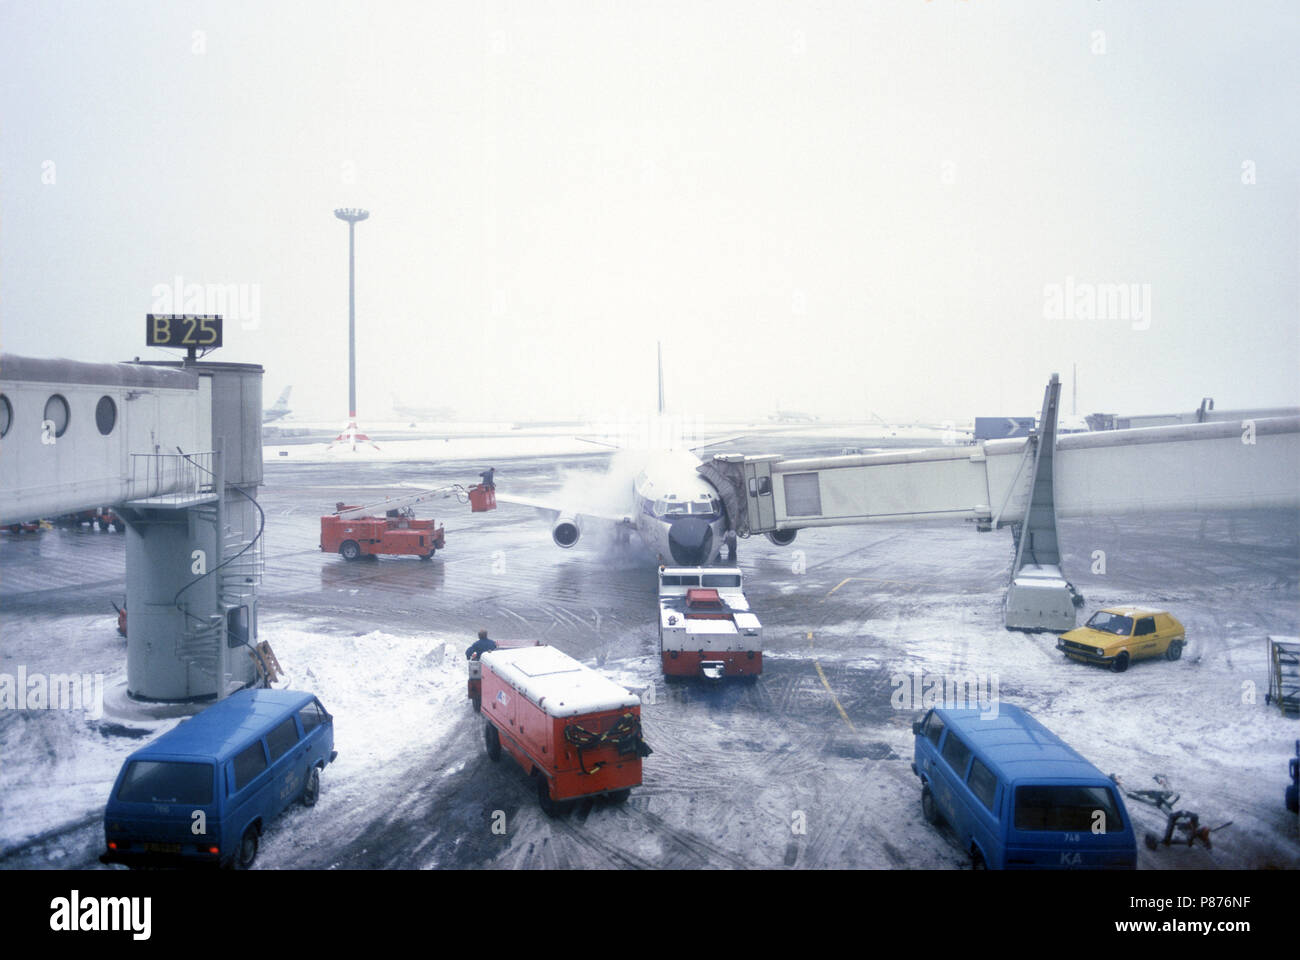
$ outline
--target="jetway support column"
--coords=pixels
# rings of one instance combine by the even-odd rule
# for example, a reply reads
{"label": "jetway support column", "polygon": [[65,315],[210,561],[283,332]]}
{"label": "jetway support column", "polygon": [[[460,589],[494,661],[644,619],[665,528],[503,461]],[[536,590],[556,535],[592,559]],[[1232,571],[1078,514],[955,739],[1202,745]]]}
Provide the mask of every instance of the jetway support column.
{"label": "jetway support column", "polygon": [[1016,540],[1016,553],[1004,603],[1004,625],[1009,629],[1062,631],[1072,629],[1076,622],[1076,606],[1081,605],[1082,599],[1062,573],[1056,522],[1054,470],[1060,382],[1054,372],[1046,388],[1038,429],[1029,438],[1033,461],[1028,500]]}

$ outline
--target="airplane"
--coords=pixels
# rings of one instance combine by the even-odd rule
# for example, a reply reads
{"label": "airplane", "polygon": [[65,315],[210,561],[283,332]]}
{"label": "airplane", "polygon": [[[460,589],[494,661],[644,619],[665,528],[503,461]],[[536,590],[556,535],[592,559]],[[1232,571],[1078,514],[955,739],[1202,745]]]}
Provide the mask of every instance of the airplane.
{"label": "airplane", "polygon": [[287,404],[292,388],[292,384],[283,390],[276,402],[273,406],[265,409],[263,413],[263,422],[266,423],[278,420],[288,415],[291,411]]}
{"label": "airplane", "polygon": [[799,411],[779,409],[769,415],[768,419],[774,422],[781,423],[814,423],[820,419],[817,416]]}
{"label": "airplane", "polygon": [[[645,548],[661,563],[692,566],[712,564],[720,554],[728,524],[721,497],[716,487],[697,472],[703,461],[692,451],[736,439],[744,434],[719,438],[687,448],[673,446],[648,453],[627,494],[628,508],[624,513],[586,509],[580,504],[547,502],[496,491],[496,501],[531,507],[547,515],[552,522],[552,539],[557,546],[568,550],[576,545],[588,527],[599,526],[614,531],[621,542],[627,542],[634,530]],[[774,544],[785,546],[794,540],[795,530],[768,535]],[[664,415],[662,352],[659,356],[659,415]],[[616,445],[592,440],[598,444],[618,449]]]}
{"label": "airplane", "polygon": [[412,421],[427,422],[443,422],[453,419],[455,415],[455,408],[443,406],[437,407],[425,407],[408,405],[401,402],[397,394],[394,394],[392,400],[392,409],[396,417]]}

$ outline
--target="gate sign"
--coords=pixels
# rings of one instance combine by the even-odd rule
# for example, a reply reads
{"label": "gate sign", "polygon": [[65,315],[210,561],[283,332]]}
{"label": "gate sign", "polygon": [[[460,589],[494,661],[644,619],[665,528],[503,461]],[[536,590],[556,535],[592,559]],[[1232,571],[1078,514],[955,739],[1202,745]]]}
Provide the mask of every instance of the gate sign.
{"label": "gate sign", "polygon": [[166,347],[211,350],[222,346],[222,317],[217,315],[195,315],[147,314],[146,345],[153,347]]}

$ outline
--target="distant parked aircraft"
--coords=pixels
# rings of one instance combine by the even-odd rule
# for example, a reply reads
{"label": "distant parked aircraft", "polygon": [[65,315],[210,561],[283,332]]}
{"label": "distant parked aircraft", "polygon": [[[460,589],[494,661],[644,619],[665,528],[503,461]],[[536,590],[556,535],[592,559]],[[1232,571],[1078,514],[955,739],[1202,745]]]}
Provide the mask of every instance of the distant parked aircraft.
{"label": "distant parked aircraft", "polygon": [[278,420],[288,415],[291,411],[288,405],[288,400],[292,388],[292,384],[283,390],[276,402],[273,406],[265,409],[263,413],[263,422],[266,423]]}

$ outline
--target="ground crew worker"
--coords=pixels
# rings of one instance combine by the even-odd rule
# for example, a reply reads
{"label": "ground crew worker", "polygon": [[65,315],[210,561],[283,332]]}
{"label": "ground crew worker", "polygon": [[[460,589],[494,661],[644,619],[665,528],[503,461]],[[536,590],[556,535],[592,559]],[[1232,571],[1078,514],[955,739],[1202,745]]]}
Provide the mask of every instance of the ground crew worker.
{"label": "ground crew worker", "polygon": [[491,490],[495,490],[494,479],[495,468],[489,468],[479,474],[482,481],[482,485],[487,489]]}
{"label": "ground crew worker", "polygon": [[736,534],[734,529],[728,528],[724,534],[723,540],[727,550],[727,563],[736,563],[737,539]]}
{"label": "ground crew worker", "polygon": [[466,656],[467,660],[479,659],[480,654],[497,649],[497,644],[489,638],[486,629],[480,629],[478,633],[478,640],[469,647],[466,651]]}

